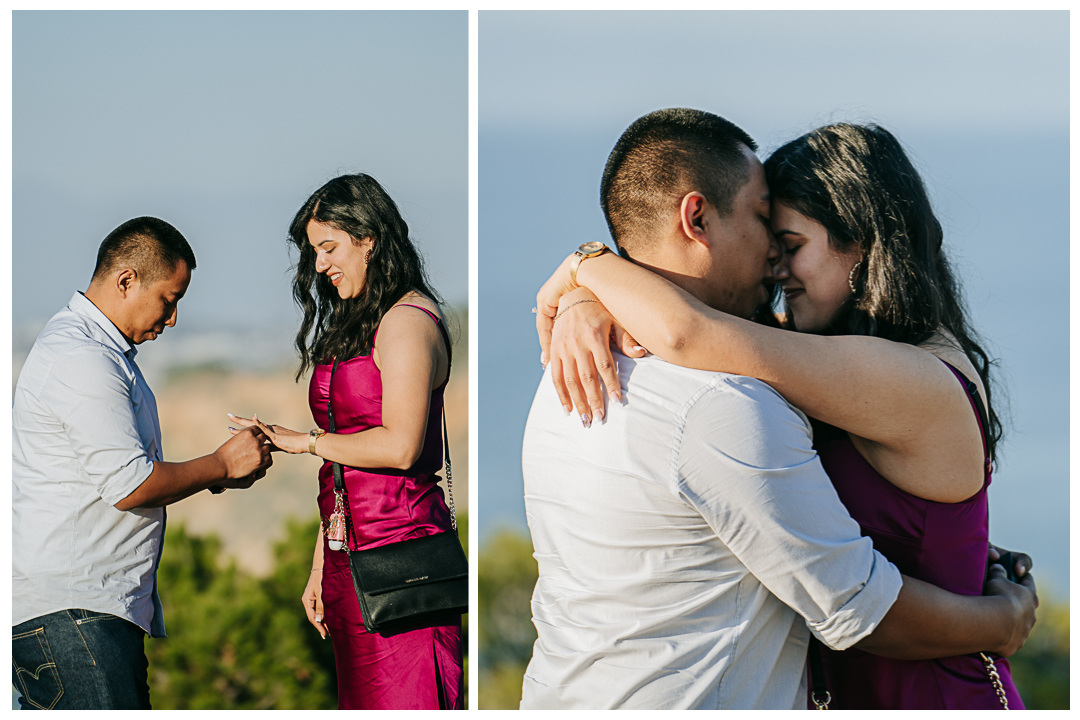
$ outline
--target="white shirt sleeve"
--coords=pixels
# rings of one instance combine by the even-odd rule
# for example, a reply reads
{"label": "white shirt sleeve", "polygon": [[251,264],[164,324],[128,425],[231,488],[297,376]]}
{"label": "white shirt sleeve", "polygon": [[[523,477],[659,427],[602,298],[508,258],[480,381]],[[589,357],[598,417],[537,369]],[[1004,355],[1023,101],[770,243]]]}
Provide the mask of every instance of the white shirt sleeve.
{"label": "white shirt sleeve", "polygon": [[140,400],[140,394],[134,379],[116,355],[102,347],[87,345],[67,350],[57,358],[41,391],[41,399],[62,423],[75,457],[105,502],[114,505],[130,495],[153,471],[153,463],[148,457],[141,439],[134,404]]}
{"label": "white shirt sleeve", "polygon": [[840,501],[813,448],[810,429],[806,420],[767,384],[748,378],[729,376],[691,402],[673,471],[678,492],[701,513],[723,542],[772,593],[806,619],[809,628],[824,644],[835,649],[846,649],[871,633],[896,599],[903,581],[898,570],[875,550]]}

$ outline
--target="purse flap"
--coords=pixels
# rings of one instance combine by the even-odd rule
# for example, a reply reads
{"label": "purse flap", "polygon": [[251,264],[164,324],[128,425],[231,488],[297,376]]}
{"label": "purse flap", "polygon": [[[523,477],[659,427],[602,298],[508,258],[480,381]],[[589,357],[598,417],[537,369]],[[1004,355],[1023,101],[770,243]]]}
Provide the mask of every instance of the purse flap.
{"label": "purse flap", "polygon": [[468,563],[456,534],[451,531],[350,553],[350,561],[362,584],[364,592],[370,595],[377,595],[409,587],[464,578],[468,578]]}

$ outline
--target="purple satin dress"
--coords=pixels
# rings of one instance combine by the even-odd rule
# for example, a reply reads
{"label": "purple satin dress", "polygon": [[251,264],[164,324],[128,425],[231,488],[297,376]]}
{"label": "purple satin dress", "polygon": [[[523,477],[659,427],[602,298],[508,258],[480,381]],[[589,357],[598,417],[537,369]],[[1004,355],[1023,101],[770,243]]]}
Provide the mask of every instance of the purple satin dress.
{"label": "purple satin dress", "polygon": [[[874,470],[860,454],[844,431],[815,425],[815,443],[823,465],[844,505],[877,549],[904,574],[962,595],[982,595],[988,545],[988,516],[987,489],[991,481],[988,463],[983,489],[961,503],[940,503],[919,498],[894,486]],[[888,659],[855,649],[837,652],[821,646],[826,687],[832,696],[831,709],[1003,709],[978,654],[922,661]],[[1008,660],[992,655],[1011,709],[1024,709],[1012,679]],[[968,381],[955,368],[949,367],[964,387]]]}
{"label": "purple satin dress", "polygon": [[[461,616],[455,613],[436,622],[388,635],[366,632],[345,551],[331,551],[324,538],[324,566],[322,592],[325,620],[333,643],[338,679],[339,709],[463,709],[463,665]],[[445,382],[432,392],[424,445],[418,461],[407,471],[342,467],[352,521],[349,549],[360,550],[452,530],[451,521],[436,474],[442,468],[443,448],[441,426]],[[370,354],[339,363],[333,378],[332,397],[337,434],[350,434],[382,425],[382,376]],[[329,431],[327,402],[332,364],[316,366],[309,387],[309,402],[316,425]],[[325,462],[320,470],[318,504],[324,525],[334,507],[334,480],[331,462]],[[422,307],[438,323],[449,350],[450,342],[438,318]]]}

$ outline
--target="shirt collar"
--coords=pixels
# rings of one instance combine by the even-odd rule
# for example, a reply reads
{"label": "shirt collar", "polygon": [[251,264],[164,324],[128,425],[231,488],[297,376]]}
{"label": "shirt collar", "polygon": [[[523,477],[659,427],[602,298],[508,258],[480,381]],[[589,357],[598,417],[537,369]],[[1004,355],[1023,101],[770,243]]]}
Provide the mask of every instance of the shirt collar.
{"label": "shirt collar", "polygon": [[133,360],[138,350],[130,343],[106,315],[90,300],[80,291],[76,291],[68,305],[71,311],[87,319],[101,330],[104,337],[99,339],[125,355],[129,360]]}

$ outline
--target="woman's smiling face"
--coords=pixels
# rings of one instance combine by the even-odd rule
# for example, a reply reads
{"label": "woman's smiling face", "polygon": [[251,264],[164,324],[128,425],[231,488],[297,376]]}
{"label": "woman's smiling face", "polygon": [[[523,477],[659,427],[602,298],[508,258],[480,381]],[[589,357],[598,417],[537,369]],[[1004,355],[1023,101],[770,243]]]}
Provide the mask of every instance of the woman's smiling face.
{"label": "woman's smiling face", "polygon": [[359,297],[364,292],[368,264],[365,259],[367,253],[373,246],[372,238],[365,238],[357,242],[347,233],[330,225],[311,220],[307,226],[308,241],[316,253],[315,272],[326,274],[342,299]]}
{"label": "woman's smiling face", "polygon": [[860,256],[858,250],[850,253],[840,253],[831,245],[825,226],[777,201],[773,201],[771,213],[771,223],[774,234],[781,245],[782,255],[775,274],[783,290],[788,314],[798,332],[820,333],[824,331],[837,311],[852,294],[849,282],[850,273]]}

